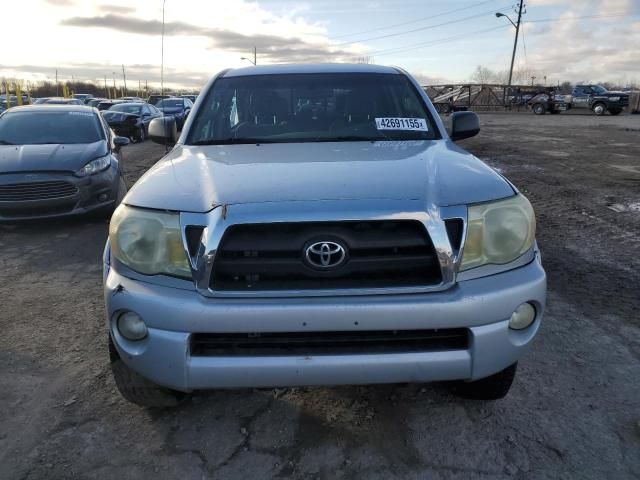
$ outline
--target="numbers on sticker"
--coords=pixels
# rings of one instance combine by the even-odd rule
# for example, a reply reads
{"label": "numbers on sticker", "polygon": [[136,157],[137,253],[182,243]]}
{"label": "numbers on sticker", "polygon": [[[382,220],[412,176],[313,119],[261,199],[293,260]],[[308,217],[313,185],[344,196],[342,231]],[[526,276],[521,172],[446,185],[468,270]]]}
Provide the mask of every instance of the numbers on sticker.
{"label": "numbers on sticker", "polygon": [[387,117],[383,118],[375,118],[377,130],[398,130],[421,131],[428,131],[428,128],[425,119],[415,118],[390,118]]}

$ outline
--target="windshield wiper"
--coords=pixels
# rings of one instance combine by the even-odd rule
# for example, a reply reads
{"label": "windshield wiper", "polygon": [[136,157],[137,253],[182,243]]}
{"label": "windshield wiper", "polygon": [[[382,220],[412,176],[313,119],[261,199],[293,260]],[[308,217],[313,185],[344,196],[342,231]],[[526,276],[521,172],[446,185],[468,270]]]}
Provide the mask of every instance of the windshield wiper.
{"label": "windshield wiper", "polygon": [[272,143],[276,143],[272,140],[266,139],[253,138],[245,137],[240,137],[234,138],[204,140],[191,143],[190,145],[200,146],[211,145],[220,145],[243,144],[255,144]]}

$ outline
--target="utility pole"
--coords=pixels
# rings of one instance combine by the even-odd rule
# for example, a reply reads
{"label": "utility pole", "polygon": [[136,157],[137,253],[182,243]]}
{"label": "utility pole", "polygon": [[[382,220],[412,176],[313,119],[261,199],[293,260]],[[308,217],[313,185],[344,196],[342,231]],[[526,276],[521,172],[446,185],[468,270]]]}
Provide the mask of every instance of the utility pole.
{"label": "utility pole", "polygon": [[108,93],[107,78],[105,74],[104,77],[104,82],[105,94],[105,98],[110,98],[109,91]]}
{"label": "utility pole", "polygon": [[534,80],[538,77],[534,76],[531,76],[531,86],[535,85],[534,84]]}
{"label": "utility pole", "polygon": [[257,48],[258,47],[254,46],[254,65],[257,65]]}
{"label": "utility pole", "polygon": [[122,96],[126,96],[128,92],[127,91],[126,79],[125,68],[123,64],[122,65],[123,78],[124,86],[124,95]]}
{"label": "utility pole", "polygon": [[164,81],[163,83],[164,77],[164,43],[165,21],[165,6],[166,0],[163,0],[162,13],[162,23],[161,46],[161,95],[164,95]]}
{"label": "utility pole", "polygon": [[512,56],[508,84],[509,90],[511,86],[514,64],[515,56],[516,54],[517,44],[522,13],[524,0],[519,0],[518,16],[516,26],[516,31]]}
{"label": "utility pole", "polygon": [[55,72],[56,82],[56,96],[59,97],[59,90],[58,75],[58,71],[56,68]]}

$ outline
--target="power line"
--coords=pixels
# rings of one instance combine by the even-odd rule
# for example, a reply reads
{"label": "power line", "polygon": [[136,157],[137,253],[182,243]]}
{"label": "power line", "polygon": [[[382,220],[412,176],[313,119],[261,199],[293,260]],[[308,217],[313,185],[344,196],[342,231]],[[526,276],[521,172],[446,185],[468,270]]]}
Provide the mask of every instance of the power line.
{"label": "power line", "polygon": [[486,0],[460,8],[421,18],[405,22],[379,27],[372,29],[333,37],[334,39],[338,39],[355,36],[366,34],[378,31],[390,29],[411,24],[444,16],[461,11],[470,9],[489,3],[497,1],[498,0]]}
{"label": "power line", "polygon": [[[476,35],[499,30],[504,30],[508,27],[502,25],[501,26],[484,29],[453,36],[433,40],[405,46],[389,49],[370,52],[369,55],[374,56],[378,56],[404,52],[419,49],[423,47],[443,43],[454,40],[465,38]],[[510,25],[508,28],[512,28]]]}
{"label": "power line", "polygon": [[586,19],[593,19],[606,18],[617,17],[636,16],[640,15],[640,14],[619,13],[617,14],[610,14],[594,15],[578,16],[567,18],[553,18],[535,19],[531,20],[523,21],[523,23],[530,23],[553,22],[566,22],[571,20]]}
{"label": "power line", "polygon": [[426,30],[462,22],[472,19],[485,16],[490,14],[499,12],[509,7],[503,7],[499,10],[494,9],[490,11],[458,19],[445,22],[439,24],[431,25],[401,32],[393,33],[346,42],[334,44],[332,46],[336,47],[375,40],[399,36]]}

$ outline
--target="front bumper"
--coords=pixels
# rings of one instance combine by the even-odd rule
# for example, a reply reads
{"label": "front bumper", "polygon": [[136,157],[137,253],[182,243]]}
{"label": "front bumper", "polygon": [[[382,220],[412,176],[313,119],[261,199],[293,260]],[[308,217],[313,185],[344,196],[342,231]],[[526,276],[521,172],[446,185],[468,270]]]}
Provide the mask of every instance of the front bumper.
{"label": "front bumper", "polygon": [[[64,181],[74,185],[77,189],[76,193],[65,197],[23,201],[0,201],[0,221],[54,218],[84,214],[114,205],[117,198],[120,174],[117,165],[113,165],[104,171],[88,177],[79,178],[67,173],[20,173],[0,175],[0,185],[57,181]],[[106,195],[106,200],[100,200],[102,195]]]}
{"label": "front bumper", "polygon": [[[206,298],[195,291],[157,285],[126,278],[105,264],[105,298],[108,324],[112,340],[121,358],[128,366],[155,383],[182,391],[216,388],[389,383],[479,379],[497,372],[516,362],[528,349],[542,321],[546,295],[546,277],[538,255],[532,262],[520,268],[486,277],[459,282],[447,291],[415,294],[352,296],[348,297],[231,299],[227,298]],[[192,356],[190,352],[191,333],[347,331],[443,329],[444,328],[468,328],[470,333],[469,349],[402,353],[293,356]],[[121,337],[113,320],[121,310],[132,310],[142,316],[149,328],[149,335],[142,341],[132,342]],[[526,330],[515,331],[508,328],[508,321],[515,308],[527,300],[536,306],[537,318]]]}

